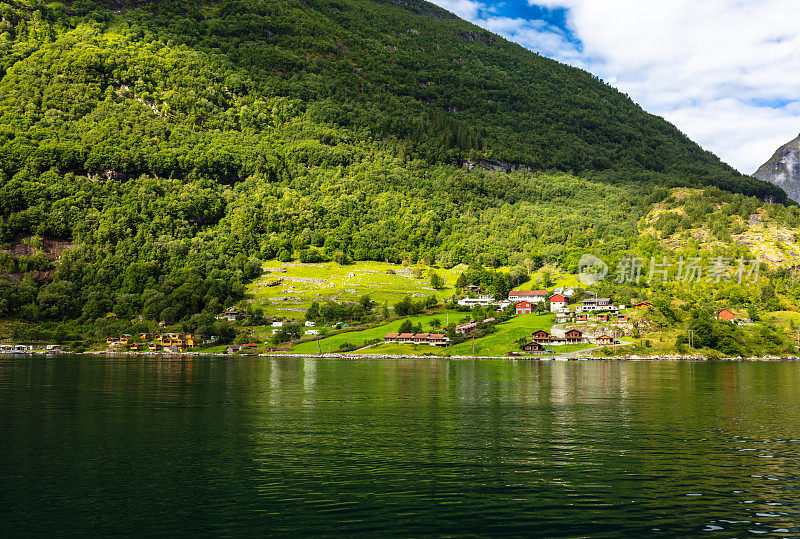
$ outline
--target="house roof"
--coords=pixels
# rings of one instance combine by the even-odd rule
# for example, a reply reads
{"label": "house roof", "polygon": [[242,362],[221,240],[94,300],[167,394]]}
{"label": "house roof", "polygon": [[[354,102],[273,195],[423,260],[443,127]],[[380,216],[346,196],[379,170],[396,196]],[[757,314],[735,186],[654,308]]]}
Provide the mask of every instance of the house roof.
{"label": "house roof", "polygon": [[520,290],[512,290],[509,294],[509,296],[528,297],[542,297],[546,296],[548,292],[545,290],[532,290],[528,291]]}
{"label": "house roof", "polygon": [[566,302],[566,301],[565,297],[559,294],[554,294],[554,295],[550,297],[550,301],[553,302]]}
{"label": "house roof", "polygon": [[398,337],[402,339],[409,339],[414,337],[414,334],[412,333],[403,333],[398,335]]}
{"label": "house roof", "polygon": [[582,335],[582,332],[576,329],[572,329],[568,331],[567,330],[566,335],[575,334]]}
{"label": "house roof", "polygon": [[445,335],[443,334],[430,334],[429,337],[429,339],[441,339],[445,337]]}
{"label": "house roof", "polygon": [[386,339],[389,338],[396,338],[400,335],[397,333],[389,333],[391,334],[386,334],[384,338]]}
{"label": "house roof", "polygon": [[417,339],[420,339],[425,338],[425,339],[429,338],[430,334],[426,333],[418,333],[420,334],[416,334],[413,336]]}

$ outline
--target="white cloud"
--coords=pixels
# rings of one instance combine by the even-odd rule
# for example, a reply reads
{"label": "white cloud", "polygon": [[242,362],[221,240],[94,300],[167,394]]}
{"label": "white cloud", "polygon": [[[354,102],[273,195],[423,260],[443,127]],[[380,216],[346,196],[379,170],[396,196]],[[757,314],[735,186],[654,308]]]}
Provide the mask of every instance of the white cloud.
{"label": "white cloud", "polygon": [[692,138],[743,172],[751,173],[774,152],[777,147],[795,137],[800,130],[800,27],[797,23],[800,5],[796,0],[672,0],[665,2],[626,0],[530,0],[530,4],[567,8],[570,31],[582,42],[582,49],[578,50],[562,33],[537,21],[509,18],[492,11],[491,5],[468,0],[437,0],[438,4],[479,25],[540,53],[593,72],[629,95],[647,110],[665,117]]}

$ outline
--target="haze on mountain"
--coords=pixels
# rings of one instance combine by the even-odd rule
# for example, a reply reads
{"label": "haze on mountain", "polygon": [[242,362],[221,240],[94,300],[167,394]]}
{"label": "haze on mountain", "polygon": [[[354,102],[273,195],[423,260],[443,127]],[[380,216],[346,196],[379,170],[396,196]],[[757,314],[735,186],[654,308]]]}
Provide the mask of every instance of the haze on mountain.
{"label": "haze on mountain", "polygon": [[792,200],[800,202],[800,134],[796,138],[777,149],[773,156],[762,165],[753,175],[755,177],[761,180],[768,181],[783,189]]}
{"label": "haze on mountain", "polygon": [[77,320],[87,324],[109,312],[171,323],[191,318],[195,326],[244,296],[244,286],[267,260],[425,262],[449,267],[456,264],[515,265],[526,259],[572,267],[586,249],[613,254],[638,245],[637,219],[676,186],[707,186],[746,211],[760,200],[786,202],[785,192],[770,183],[741,174],[589,73],[544,58],[464,21],[434,5],[416,0],[238,0],[201,3],[79,1],[66,4],[6,1],[0,5],[0,239],[6,249],[0,255],[0,315],[35,320]]}

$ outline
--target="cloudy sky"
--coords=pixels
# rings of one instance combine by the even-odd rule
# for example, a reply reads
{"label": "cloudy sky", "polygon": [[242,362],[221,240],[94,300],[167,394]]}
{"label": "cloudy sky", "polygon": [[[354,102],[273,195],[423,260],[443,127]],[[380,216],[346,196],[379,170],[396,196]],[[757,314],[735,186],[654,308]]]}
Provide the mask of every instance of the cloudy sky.
{"label": "cloudy sky", "polygon": [[781,145],[796,137],[800,129],[800,2],[795,0],[580,0],[433,0],[435,3],[476,24],[542,54],[594,73],[626,94],[648,111],[664,117],[693,139],[741,171],[750,175]]}

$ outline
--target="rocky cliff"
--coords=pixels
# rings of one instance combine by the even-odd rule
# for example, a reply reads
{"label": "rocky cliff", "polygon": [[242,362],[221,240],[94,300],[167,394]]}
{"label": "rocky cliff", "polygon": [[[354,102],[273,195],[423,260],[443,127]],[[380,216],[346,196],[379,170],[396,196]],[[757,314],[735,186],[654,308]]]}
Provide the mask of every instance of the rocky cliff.
{"label": "rocky cliff", "polygon": [[779,148],[768,161],[761,166],[754,174],[756,178],[770,182],[784,189],[784,190],[792,200],[800,202],[800,134],[798,137]]}

